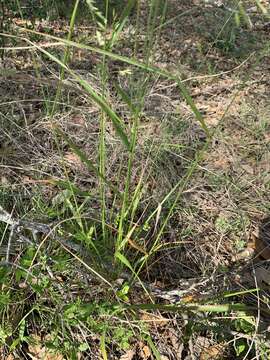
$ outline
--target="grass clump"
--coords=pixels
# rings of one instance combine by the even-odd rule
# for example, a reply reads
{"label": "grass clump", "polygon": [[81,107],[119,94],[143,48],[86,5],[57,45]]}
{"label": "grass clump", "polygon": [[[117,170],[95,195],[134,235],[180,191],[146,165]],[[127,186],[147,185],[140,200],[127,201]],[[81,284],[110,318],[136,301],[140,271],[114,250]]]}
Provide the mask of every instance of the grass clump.
{"label": "grass clump", "polygon": [[[269,343],[263,330],[268,314],[268,292],[261,283],[258,273],[253,276],[244,252],[252,249],[252,235],[269,209],[267,166],[267,114],[259,112],[266,108],[264,66],[269,50],[263,28],[266,14],[256,11],[253,15],[240,4],[229,2],[224,8],[202,2],[197,6],[159,1],[98,2],[77,0],[69,6],[60,2],[46,2],[39,12],[27,13],[24,3],[16,1],[16,9],[4,4],[4,11],[15,15],[1,36],[5,69],[1,75],[7,82],[1,94],[0,171],[1,188],[0,197],[1,235],[0,348],[3,358],[33,357],[62,359],[187,358],[265,358],[269,352]],[[261,39],[254,52],[251,24],[258,20],[262,26],[256,35]],[[216,11],[225,19],[222,25],[215,17]],[[241,57],[234,55],[241,43]],[[253,94],[257,83],[261,96]],[[250,101],[256,111],[246,109]],[[203,30],[211,23],[211,29]]]}

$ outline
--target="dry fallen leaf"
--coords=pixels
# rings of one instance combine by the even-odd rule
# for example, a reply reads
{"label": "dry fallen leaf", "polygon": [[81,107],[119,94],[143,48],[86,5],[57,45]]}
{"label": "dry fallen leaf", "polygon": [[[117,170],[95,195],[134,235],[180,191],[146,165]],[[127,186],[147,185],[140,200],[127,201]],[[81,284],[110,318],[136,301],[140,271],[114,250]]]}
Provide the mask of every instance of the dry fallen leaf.
{"label": "dry fallen leaf", "polygon": [[7,360],[15,360],[14,356],[11,354],[9,354],[6,359]]}
{"label": "dry fallen leaf", "polygon": [[222,157],[221,155],[219,159],[218,157],[217,159],[213,161],[213,166],[215,169],[224,170],[228,169],[230,166],[230,160],[226,157],[224,157],[224,153]]}
{"label": "dry fallen leaf", "polygon": [[151,351],[149,347],[142,342],[139,342],[138,346],[139,348],[139,354],[141,358],[145,360],[146,359],[150,359],[151,357]]}
{"label": "dry fallen leaf", "polygon": [[31,337],[33,341],[33,342],[28,345],[28,353],[29,357],[33,360],[64,360],[64,358],[61,354],[54,352],[56,353],[49,352],[47,348],[44,345],[41,338],[37,335],[32,335]]}
{"label": "dry fallen leaf", "polygon": [[132,360],[136,354],[136,353],[135,349],[130,349],[132,350],[129,350],[124,354],[120,357],[120,360]]}
{"label": "dry fallen leaf", "polygon": [[83,168],[83,164],[79,156],[75,154],[72,152],[68,152],[64,155],[64,159],[71,168],[77,169],[81,169]]}
{"label": "dry fallen leaf", "polygon": [[146,312],[140,314],[140,319],[143,321],[147,322],[149,326],[152,322],[153,325],[161,327],[167,325],[168,321],[169,320],[165,318],[160,315],[158,317],[158,315]]}
{"label": "dry fallen leaf", "polygon": [[71,120],[72,124],[76,126],[85,126],[86,122],[84,117],[79,114],[75,115],[71,118]]}
{"label": "dry fallen leaf", "polygon": [[224,353],[224,348],[223,346],[219,344],[216,344],[214,345],[204,349],[201,354],[200,356],[200,360],[219,360],[223,359]]}
{"label": "dry fallen leaf", "polygon": [[247,260],[251,259],[254,255],[255,252],[255,248],[253,247],[247,247],[247,248],[240,252],[235,255],[232,259],[232,260],[236,262],[240,261]]}

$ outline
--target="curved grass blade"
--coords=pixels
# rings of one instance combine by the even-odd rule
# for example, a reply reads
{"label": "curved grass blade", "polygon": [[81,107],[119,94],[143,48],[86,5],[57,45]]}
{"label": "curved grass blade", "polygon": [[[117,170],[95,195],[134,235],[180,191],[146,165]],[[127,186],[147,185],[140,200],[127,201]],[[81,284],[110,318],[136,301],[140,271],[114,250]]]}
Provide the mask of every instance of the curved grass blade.
{"label": "curved grass blade", "polygon": [[27,39],[24,40],[29,43],[39,50],[59,65],[66,71],[85,89],[87,93],[90,97],[108,116],[112,122],[116,132],[128,150],[130,150],[130,144],[127,136],[123,128],[122,120],[111,108],[107,103],[105,99],[96,92],[88,82],[83,79],[73,71],[65,64],[59,59],[44,49]]}
{"label": "curved grass blade", "polygon": [[136,278],[138,280],[146,294],[148,294],[149,297],[151,301],[153,301],[152,300],[149,293],[137,274],[129,261],[122,253],[118,252],[115,253],[115,258],[117,259],[129,269],[132,273],[135,279]]}
{"label": "curved grass blade", "polygon": [[92,162],[93,161],[89,160],[85,153],[78,148],[76,144],[75,144],[69,139],[65,133],[58,128],[56,128],[56,132],[65,139],[65,140],[75,153],[80,159],[87,167],[90,171],[92,171],[101,179],[106,183],[113,192],[121,196],[122,198],[122,195],[118,189],[108,180],[103,176],[97,168]]}
{"label": "curved grass blade", "polygon": [[[208,137],[212,137],[211,136],[210,132],[202,116],[192,98],[189,94],[187,89],[180,78],[169,73],[169,72],[162,70],[157,67],[150,65],[144,63],[127,57],[116,54],[106,50],[90,46],[81,44],[71,41],[65,39],[61,39],[55,36],[46,34],[23,28],[20,28],[21,30],[33,33],[41,36],[50,38],[58,41],[66,45],[91,51],[100,54],[105,55],[113,59],[118,60],[156,74],[172,80],[176,81],[180,89],[182,95],[188,104],[191,108],[196,118],[199,122]],[[29,40],[24,38],[24,40],[29,42]]]}

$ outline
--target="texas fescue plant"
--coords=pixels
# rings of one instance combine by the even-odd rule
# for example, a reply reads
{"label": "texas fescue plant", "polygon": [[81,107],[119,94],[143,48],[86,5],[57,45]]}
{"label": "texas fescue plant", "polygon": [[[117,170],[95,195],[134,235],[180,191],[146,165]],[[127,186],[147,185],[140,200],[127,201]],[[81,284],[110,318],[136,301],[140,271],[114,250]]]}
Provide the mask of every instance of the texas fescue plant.
{"label": "texas fescue plant", "polygon": [[[0,330],[0,350],[6,359],[9,355],[63,359],[116,358],[132,357],[162,359],[164,346],[159,344],[162,334],[167,332],[174,351],[179,355],[189,352],[194,359],[198,338],[210,339],[207,346],[216,350],[218,345],[225,344],[229,355],[247,358],[260,350],[268,355],[269,350],[260,337],[254,337],[258,327],[254,313],[258,308],[253,299],[263,303],[262,315],[269,316],[267,297],[259,292],[259,286],[228,287],[236,277],[225,254],[224,238],[236,228],[217,226],[223,218],[225,224],[238,224],[236,242],[243,248],[246,242],[241,238],[251,223],[246,213],[231,222],[226,211],[237,212],[238,199],[232,205],[226,197],[228,192],[239,190],[236,196],[243,197],[242,184],[237,184],[224,159],[211,160],[221,139],[231,151],[230,135],[224,140],[222,133],[234,104],[238,104],[252,73],[269,53],[269,44],[248,55],[252,63],[241,76],[241,84],[236,86],[230,77],[217,95],[208,84],[244,66],[247,59],[230,70],[221,72],[218,67],[203,75],[184,74],[185,65],[180,60],[172,71],[163,60],[164,31],[175,18],[166,18],[175,4],[165,0],[94,1],[46,2],[38,14],[31,14],[31,27],[28,21],[29,3],[17,0],[15,20],[5,32],[2,20],[2,50],[14,63],[16,90],[22,98],[2,102],[9,110],[1,112],[0,155],[0,169],[9,169],[5,176],[0,172],[1,277],[0,308],[2,319]],[[194,90],[201,81],[214,102],[215,96],[234,90],[226,100],[216,127],[203,116],[204,102],[210,100]],[[252,19],[242,2],[232,2],[231,7],[218,7],[215,12],[228,11],[226,19],[235,24],[234,30],[239,33],[252,30]],[[222,37],[226,25],[215,22],[217,29],[205,53],[217,57],[218,45],[226,43],[226,57],[238,44],[237,35],[228,41]],[[228,172],[217,177],[214,166],[222,166]],[[20,93],[22,84],[30,78],[31,86]],[[180,17],[194,12],[185,5]],[[265,17],[266,10],[262,2],[255,2]],[[199,236],[205,236],[207,245],[196,242]],[[10,171],[17,180],[10,184],[8,178]],[[7,3],[4,14],[15,12]],[[4,151],[7,146],[12,149],[9,157]],[[202,56],[204,47],[200,45],[197,50]],[[185,24],[191,28],[194,18]],[[220,360],[226,354],[219,349]],[[24,103],[32,105],[25,112]],[[213,229],[207,228],[205,224],[213,223]],[[7,78],[14,72],[4,72]],[[173,282],[180,283],[171,290]],[[255,185],[257,178],[248,183]],[[244,303],[249,296],[253,301]],[[170,55],[164,54],[168,63]],[[197,190],[201,198],[194,196]],[[51,14],[56,14],[52,23]],[[204,216],[208,219],[201,225]]]}

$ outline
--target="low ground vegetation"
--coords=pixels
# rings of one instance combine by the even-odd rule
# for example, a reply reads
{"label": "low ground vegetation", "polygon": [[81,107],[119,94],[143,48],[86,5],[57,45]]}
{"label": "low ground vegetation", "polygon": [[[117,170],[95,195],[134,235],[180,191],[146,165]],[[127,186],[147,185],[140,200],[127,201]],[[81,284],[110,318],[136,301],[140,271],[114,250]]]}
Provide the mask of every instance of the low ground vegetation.
{"label": "low ground vegetation", "polygon": [[46,1],[1,1],[0,134],[0,225],[1,229],[0,352],[3,359],[260,359],[268,359],[270,355],[269,332],[269,271],[262,267],[254,247],[270,211],[269,32],[269,4],[265,1],[169,1],[163,0],[139,1]]}

